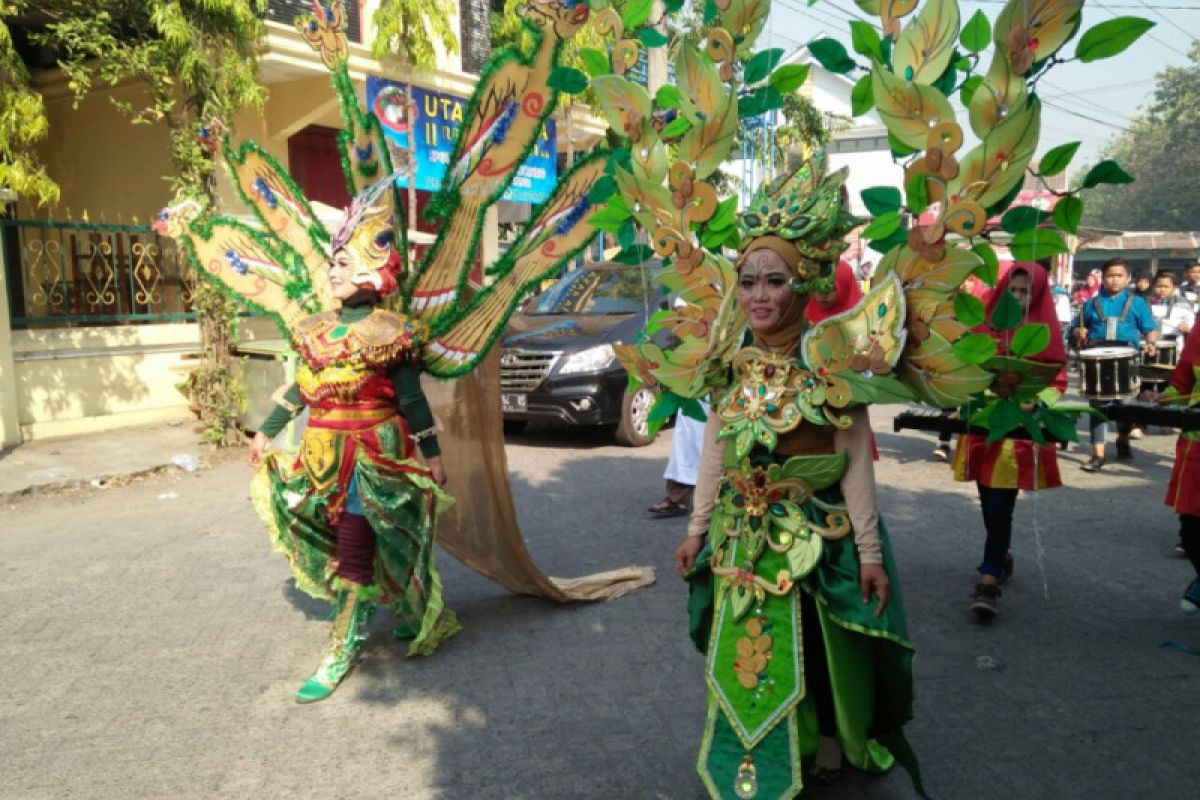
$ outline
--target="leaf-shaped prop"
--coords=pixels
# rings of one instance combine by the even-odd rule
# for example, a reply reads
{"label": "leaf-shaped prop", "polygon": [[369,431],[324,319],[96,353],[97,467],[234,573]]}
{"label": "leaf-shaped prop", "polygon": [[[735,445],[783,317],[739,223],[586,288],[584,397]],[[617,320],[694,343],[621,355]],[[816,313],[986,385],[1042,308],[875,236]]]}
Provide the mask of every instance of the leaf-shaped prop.
{"label": "leaf-shaped prop", "polygon": [[640,141],[631,148],[631,160],[634,173],[640,181],[644,181],[661,184],[667,175],[668,157],[666,147],[658,136],[651,132],[644,135]]}
{"label": "leaf-shaped prop", "polygon": [[947,247],[941,260],[933,262],[927,260],[907,245],[893,249],[880,263],[877,274],[884,274],[893,270],[901,282],[905,291],[927,289],[939,290],[948,294],[958,289],[970,274],[982,264],[982,259],[974,251],[958,248]]}
{"label": "leaf-shaped prop", "polygon": [[1107,20],[1088,30],[1081,38],[1076,49],[1076,57],[1081,61],[1086,63],[1116,55],[1124,51],[1156,24],[1144,18],[1126,16]]}
{"label": "leaf-shaped prop", "polygon": [[681,47],[676,60],[676,79],[683,94],[681,101],[681,108],[685,116],[695,125],[707,120],[726,103],[730,90],[721,79],[713,62],[688,42]]}
{"label": "leaf-shaped prop", "polygon": [[1024,80],[1021,76],[1014,73],[1006,57],[1001,52],[997,52],[985,77],[971,96],[968,111],[969,122],[974,133],[981,138],[985,137],[998,122],[1013,109],[1017,108],[1025,103],[1028,91]]}
{"label": "leaf-shaped prop", "polygon": [[738,113],[734,95],[730,92],[705,121],[692,127],[683,137],[679,145],[679,154],[692,165],[696,180],[702,180],[712,174],[726,158],[732,146],[737,127]]}
{"label": "leaf-shaped prop", "polygon": [[644,126],[648,127],[652,108],[651,101],[645,89],[639,85],[619,76],[613,75],[605,75],[593,79],[591,84],[597,96],[597,105],[613,129],[635,141],[640,138]]}
{"label": "leaf-shaped prop", "polygon": [[949,192],[974,201],[986,208],[1004,198],[1023,181],[1025,168],[1032,157],[1037,144],[1040,127],[1040,103],[1036,97],[1030,97],[1027,103],[1009,115],[989,133],[981,144],[968,153],[961,162],[959,174],[949,187]]}
{"label": "leaf-shaped prop", "polygon": [[896,44],[893,55],[893,72],[905,80],[920,84],[932,84],[942,75],[950,61],[958,34],[960,19],[957,0],[927,0],[918,15],[905,27]]}
{"label": "leaf-shaped prop", "polygon": [[932,333],[918,348],[908,350],[898,364],[899,377],[925,402],[943,408],[958,407],[973,395],[986,389],[995,376],[976,365],[968,364],[954,354],[951,344],[945,338]]}
{"label": "leaf-shaped prop", "polygon": [[804,335],[801,346],[808,364],[818,371],[824,369],[831,373],[872,371],[878,374],[887,374],[900,356],[905,340],[905,305],[899,280],[892,274],[884,278],[850,310],[830,317],[815,325]]}
{"label": "leaf-shaped prop", "polygon": [[614,174],[621,193],[629,204],[633,216],[648,230],[652,230],[658,225],[668,225],[672,223],[675,215],[667,189],[659,182],[640,180],[633,173],[619,167]]}
{"label": "leaf-shaped prop", "polygon": [[919,84],[910,84],[892,74],[877,62],[872,68],[872,90],[875,104],[890,133],[906,146],[916,149],[924,148],[929,129],[942,121],[953,121],[955,117],[948,100],[940,91],[932,87]]}
{"label": "leaf-shaped prop", "polygon": [[1041,61],[1053,55],[1078,29],[1084,0],[1010,0],[997,17],[994,29],[994,40],[999,51],[1010,52],[1027,47],[1032,61]]}
{"label": "leaf-shaped prop", "polygon": [[770,8],[769,0],[730,0],[722,11],[721,4],[717,4],[721,26],[731,33],[740,56],[748,55],[766,22]]}

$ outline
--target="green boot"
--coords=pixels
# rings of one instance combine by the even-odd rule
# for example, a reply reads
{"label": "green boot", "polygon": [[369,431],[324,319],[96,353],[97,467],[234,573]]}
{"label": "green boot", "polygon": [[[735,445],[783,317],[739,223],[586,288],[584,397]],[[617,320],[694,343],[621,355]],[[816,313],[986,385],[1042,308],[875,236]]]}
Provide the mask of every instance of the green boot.
{"label": "green boot", "polygon": [[367,637],[367,625],[374,612],[373,602],[362,598],[363,587],[348,583],[337,595],[335,603],[335,613],[324,655],[317,669],[298,690],[295,696],[296,702],[307,703],[322,700],[331,694],[350,670],[355,658],[362,649]]}

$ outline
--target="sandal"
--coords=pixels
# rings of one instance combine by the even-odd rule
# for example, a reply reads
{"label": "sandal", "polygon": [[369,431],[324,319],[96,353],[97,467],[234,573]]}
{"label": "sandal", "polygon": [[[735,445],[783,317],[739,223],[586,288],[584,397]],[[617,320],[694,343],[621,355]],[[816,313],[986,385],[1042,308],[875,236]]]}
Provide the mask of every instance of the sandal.
{"label": "sandal", "polygon": [[672,500],[669,498],[665,498],[654,505],[648,507],[647,511],[652,514],[658,517],[672,517],[681,516],[687,514],[688,510],[685,505]]}
{"label": "sandal", "polygon": [[811,784],[827,787],[836,784],[841,778],[843,773],[842,769],[831,769],[815,764],[813,764],[808,773]]}

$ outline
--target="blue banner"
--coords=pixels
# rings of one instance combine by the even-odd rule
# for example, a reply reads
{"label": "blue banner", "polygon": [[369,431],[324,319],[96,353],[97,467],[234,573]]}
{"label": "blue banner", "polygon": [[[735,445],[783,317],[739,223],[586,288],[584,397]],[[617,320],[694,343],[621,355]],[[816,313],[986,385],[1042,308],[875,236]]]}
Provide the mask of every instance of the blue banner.
{"label": "blue banner", "polygon": [[[411,90],[415,109],[415,188],[427,191],[436,191],[440,188],[467,105],[467,99],[414,86]],[[550,118],[546,123],[532,152],[521,167],[501,199],[538,205],[548,199],[557,182],[556,137],[556,122]],[[368,75],[366,91],[367,106],[379,120],[388,138],[402,149],[409,146],[404,110],[408,87],[404,84]],[[407,179],[400,179],[398,185],[407,187]]]}

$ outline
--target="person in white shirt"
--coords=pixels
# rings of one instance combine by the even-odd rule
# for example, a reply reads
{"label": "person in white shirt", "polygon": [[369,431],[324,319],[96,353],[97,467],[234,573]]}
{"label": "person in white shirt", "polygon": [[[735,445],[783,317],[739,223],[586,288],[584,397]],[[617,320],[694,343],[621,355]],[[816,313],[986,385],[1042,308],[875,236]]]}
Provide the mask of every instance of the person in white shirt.
{"label": "person in white shirt", "polygon": [[1186,268],[1185,273],[1185,280],[1180,284],[1179,289],[1182,294],[1192,305],[1193,311],[1200,310],[1200,262],[1196,262]]}
{"label": "person in white shirt", "polygon": [[1176,288],[1174,275],[1169,272],[1159,272],[1155,278],[1152,295],[1149,299],[1152,314],[1158,325],[1161,339],[1176,339],[1185,336],[1191,329],[1195,321],[1195,315],[1192,305]]}

